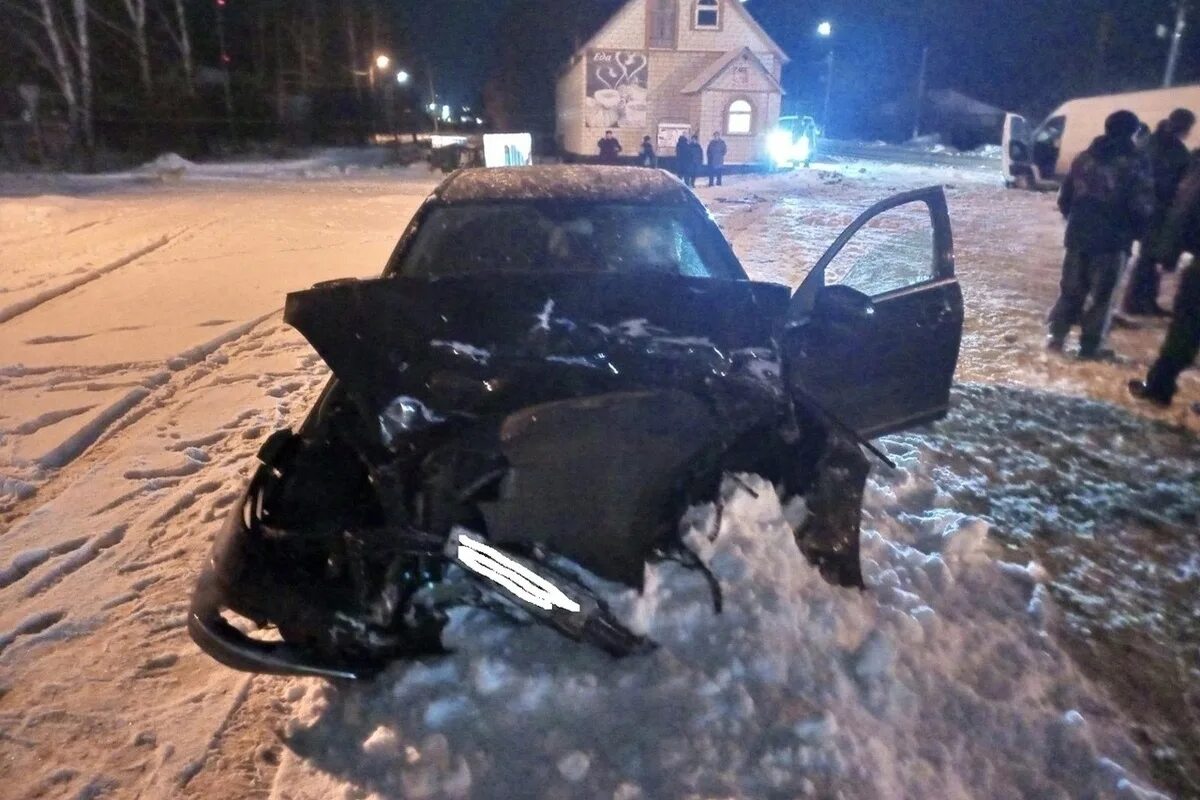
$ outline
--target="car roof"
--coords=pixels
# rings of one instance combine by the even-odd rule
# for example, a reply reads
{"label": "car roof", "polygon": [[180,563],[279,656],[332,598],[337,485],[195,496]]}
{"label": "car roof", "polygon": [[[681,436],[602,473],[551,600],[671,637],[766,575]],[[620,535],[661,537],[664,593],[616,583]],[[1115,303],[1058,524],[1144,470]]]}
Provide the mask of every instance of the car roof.
{"label": "car roof", "polygon": [[531,166],[462,169],[451,175],[433,194],[444,204],[544,200],[662,204],[686,204],[689,194],[681,181],[665,171],[640,167],[585,165],[539,165]]}

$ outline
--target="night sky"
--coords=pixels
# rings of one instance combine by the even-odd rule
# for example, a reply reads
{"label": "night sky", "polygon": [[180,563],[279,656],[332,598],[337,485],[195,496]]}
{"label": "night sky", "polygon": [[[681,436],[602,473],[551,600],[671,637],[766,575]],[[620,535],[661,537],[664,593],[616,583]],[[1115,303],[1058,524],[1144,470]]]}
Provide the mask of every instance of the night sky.
{"label": "night sky", "polygon": [[[835,103],[844,118],[851,119],[862,110],[913,92],[922,46],[930,45],[929,88],[954,88],[996,105],[1038,116],[1069,96],[1153,87],[1160,83],[1167,49],[1166,42],[1156,38],[1155,25],[1172,20],[1171,0],[908,0],[749,0],[747,8],[793,59],[784,76],[790,110],[812,110],[821,91],[822,61],[829,45],[814,35],[816,24],[824,18],[833,21],[836,58]],[[517,6],[537,0],[442,0],[436,3],[397,0],[397,19],[417,58],[428,59],[437,79],[437,90],[457,103],[475,104],[494,64],[498,62],[497,46],[521,43],[493,41],[494,34]],[[1177,81],[1200,81],[1200,10],[1196,11],[1186,38]],[[598,17],[606,17],[612,1],[595,0]]]}

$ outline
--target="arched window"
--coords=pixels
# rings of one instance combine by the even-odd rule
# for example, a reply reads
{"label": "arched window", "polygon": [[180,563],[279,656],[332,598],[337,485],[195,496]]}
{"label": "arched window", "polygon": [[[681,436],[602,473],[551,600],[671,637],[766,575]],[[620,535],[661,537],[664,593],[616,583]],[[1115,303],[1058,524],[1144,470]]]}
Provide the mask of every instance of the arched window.
{"label": "arched window", "polygon": [[753,107],[747,100],[739,99],[734,101],[728,106],[726,129],[727,134],[752,134],[753,122]]}
{"label": "arched window", "polygon": [[696,0],[694,22],[694,28],[699,29],[720,29],[720,0]]}

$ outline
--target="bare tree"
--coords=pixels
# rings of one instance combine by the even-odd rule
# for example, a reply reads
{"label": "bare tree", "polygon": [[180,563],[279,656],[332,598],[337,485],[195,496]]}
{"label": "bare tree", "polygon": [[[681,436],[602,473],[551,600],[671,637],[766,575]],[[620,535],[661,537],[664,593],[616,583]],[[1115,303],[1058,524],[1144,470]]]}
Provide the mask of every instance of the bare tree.
{"label": "bare tree", "polygon": [[0,7],[9,10],[17,25],[16,34],[33,55],[38,64],[48,72],[58,87],[67,108],[68,122],[72,145],[82,149],[86,166],[91,167],[94,158],[95,146],[93,103],[94,94],[90,29],[90,0],[11,0],[0,0]]}
{"label": "bare tree", "polygon": [[193,95],[195,91],[194,60],[185,0],[168,0],[171,3],[174,19],[170,13],[163,11],[164,27],[179,53],[187,92]]}
{"label": "bare tree", "polygon": [[[93,105],[94,85],[93,81],[89,16],[89,0],[73,0],[72,7],[74,13],[75,29],[74,48],[78,66],[78,79],[80,91],[80,127],[87,166],[91,169],[95,152],[94,111]],[[43,5],[48,5],[51,0],[41,0]]]}
{"label": "bare tree", "polygon": [[355,0],[342,0],[343,19],[347,41],[347,60],[356,97],[361,101],[362,97],[362,87],[361,74],[363,69],[361,61],[358,38],[358,28],[360,21]]}
{"label": "bare tree", "polygon": [[130,32],[134,45],[138,62],[139,75],[145,95],[150,96],[153,91],[149,48],[147,36],[147,0],[122,0],[122,4],[129,19]]}

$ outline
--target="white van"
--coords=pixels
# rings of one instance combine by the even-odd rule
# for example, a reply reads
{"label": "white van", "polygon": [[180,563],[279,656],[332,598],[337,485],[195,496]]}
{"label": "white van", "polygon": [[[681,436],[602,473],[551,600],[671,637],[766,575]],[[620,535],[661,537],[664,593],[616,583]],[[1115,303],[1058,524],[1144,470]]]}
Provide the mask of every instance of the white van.
{"label": "white van", "polygon": [[[1176,108],[1188,108],[1200,117],[1200,84],[1163,89],[1076,99],[1066,102],[1054,111],[1038,126],[1032,129],[1024,118],[1014,114],[1007,114],[1002,139],[1002,161],[1006,184],[1022,188],[1048,188],[1056,186],[1065,175],[1075,157],[1085,150],[1095,138],[1103,133],[1105,119],[1113,112],[1124,109],[1135,112],[1145,127],[1141,135],[1146,135]],[[1200,148],[1200,125],[1196,125],[1187,141],[1188,148]]]}

